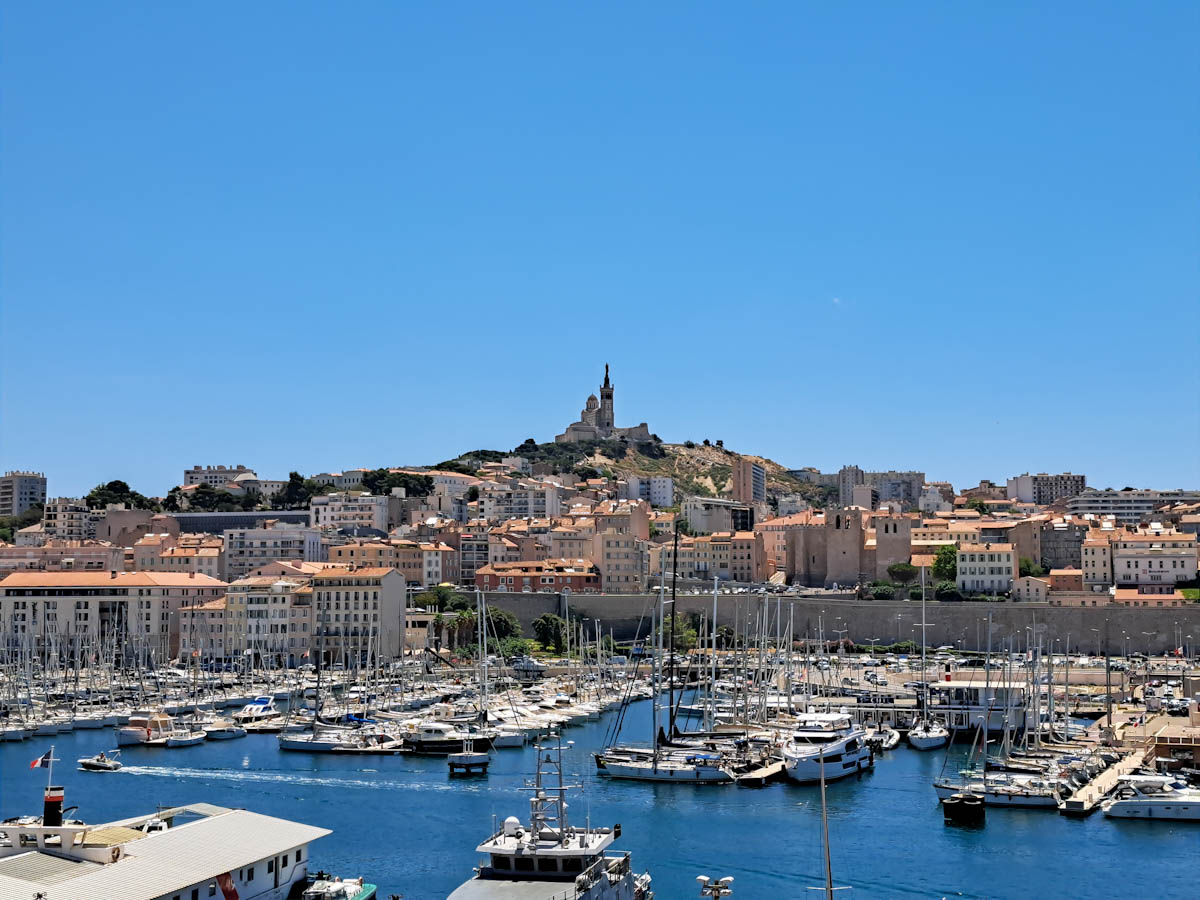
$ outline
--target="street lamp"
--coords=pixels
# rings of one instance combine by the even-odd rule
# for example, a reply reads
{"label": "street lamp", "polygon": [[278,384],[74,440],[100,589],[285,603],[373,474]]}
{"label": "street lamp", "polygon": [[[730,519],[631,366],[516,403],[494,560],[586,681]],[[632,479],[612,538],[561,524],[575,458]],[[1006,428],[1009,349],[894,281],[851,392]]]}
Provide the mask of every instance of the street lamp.
{"label": "street lamp", "polygon": [[1089,630],[1096,633],[1096,657],[1100,657],[1100,636],[1101,630],[1097,628],[1090,628]]}

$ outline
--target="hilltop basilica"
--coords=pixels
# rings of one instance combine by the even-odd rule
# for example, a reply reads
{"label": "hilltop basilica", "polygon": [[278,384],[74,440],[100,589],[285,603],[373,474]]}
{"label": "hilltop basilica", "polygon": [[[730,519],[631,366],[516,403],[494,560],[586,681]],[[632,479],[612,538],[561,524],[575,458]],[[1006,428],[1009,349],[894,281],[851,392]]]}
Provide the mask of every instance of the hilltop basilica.
{"label": "hilltop basilica", "polygon": [[620,428],[614,427],[614,389],[609,378],[609,367],[606,363],[604,380],[600,388],[600,398],[593,394],[589,396],[578,421],[568,425],[564,433],[556,436],[555,442],[564,443],[593,440],[618,439],[623,437],[631,441],[650,441],[650,432],[645,422],[633,427]]}

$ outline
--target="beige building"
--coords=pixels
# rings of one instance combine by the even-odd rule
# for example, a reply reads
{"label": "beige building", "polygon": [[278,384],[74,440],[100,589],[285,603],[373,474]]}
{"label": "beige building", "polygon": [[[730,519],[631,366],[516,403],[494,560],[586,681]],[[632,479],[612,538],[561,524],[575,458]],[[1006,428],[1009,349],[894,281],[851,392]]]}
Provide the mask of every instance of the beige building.
{"label": "beige building", "polygon": [[299,593],[310,581],[270,576],[248,576],[229,584],[227,595],[229,620],[233,631],[233,652],[235,656],[247,656],[254,667],[296,665],[310,649],[313,628],[311,593]]}
{"label": "beige building", "polygon": [[203,602],[225,595],[226,583],[202,575],[152,572],[16,572],[0,580],[0,616],[6,641],[15,646],[41,647],[48,636],[68,645],[78,638],[98,650],[115,644],[121,659],[165,662],[177,655],[179,632],[179,609],[184,603]]}
{"label": "beige building", "polygon": [[294,559],[316,562],[324,561],[328,556],[319,529],[298,524],[269,520],[258,528],[231,529],[224,531],[225,567],[228,580],[233,581],[246,576],[249,572],[270,561],[280,559]]}
{"label": "beige building", "polygon": [[1115,583],[1118,588],[1136,587],[1168,593],[1173,592],[1177,582],[1195,579],[1197,572],[1197,535],[1160,527],[1144,527],[1135,532],[1122,532],[1114,534],[1112,545],[1113,568]]}
{"label": "beige building", "polygon": [[19,570],[38,571],[124,571],[124,549],[106,542],[94,541],[69,541],[51,540],[40,546],[16,546],[0,545],[0,572]]}
{"label": "beige building", "polygon": [[1029,576],[1020,576],[1015,581],[1011,593],[1012,600],[1023,602],[1047,602],[1050,594],[1050,583],[1048,579]]}
{"label": "beige building", "polygon": [[60,498],[49,499],[46,503],[42,522],[43,530],[49,539],[84,541],[95,539],[95,529],[91,511],[84,500],[75,498]]}
{"label": "beige building", "polygon": [[179,658],[185,662],[195,659],[202,663],[242,661],[236,654],[232,630],[229,625],[227,597],[222,596],[217,598],[184,604],[180,609],[180,639]]}
{"label": "beige building", "polygon": [[255,472],[243,465],[239,464],[235,466],[203,466],[196,465],[189,469],[184,470],[182,483],[184,486],[206,484],[214,488],[223,488],[227,484],[233,482],[240,476],[247,475],[256,478]]}
{"label": "beige building", "polygon": [[1112,545],[1112,534],[1093,530],[1084,541],[1081,550],[1081,561],[1085,588],[1095,591],[1113,585]]}
{"label": "beige building", "polygon": [[766,472],[763,466],[749,458],[739,455],[735,460],[732,469],[733,499],[739,502],[749,504],[766,500]]}
{"label": "beige building", "polygon": [[386,533],[388,529],[389,497],[378,496],[363,492],[336,492],[312,498],[310,505],[311,525],[319,530],[332,529],[336,530],[362,528],[374,529]]}
{"label": "beige building", "polygon": [[593,539],[593,548],[589,556],[600,572],[604,593],[640,593],[646,590],[649,567],[649,550],[646,542],[629,532],[621,532],[611,528],[596,534]]}
{"label": "beige building", "polygon": [[997,594],[1010,592],[1019,574],[1019,560],[1012,544],[1000,543],[968,544],[959,547],[957,553],[957,587],[960,592]]}
{"label": "beige building", "polygon": [[368,653],[381,661],[399,657],[403,651],[403,637],[406,631],[407,586],[403,575],[394,568],[377,567],[349,570],[331,569],[313,576],[312,583],[315,637],[314,646],[326,663],[344,662],[348,665],[367,663]]}

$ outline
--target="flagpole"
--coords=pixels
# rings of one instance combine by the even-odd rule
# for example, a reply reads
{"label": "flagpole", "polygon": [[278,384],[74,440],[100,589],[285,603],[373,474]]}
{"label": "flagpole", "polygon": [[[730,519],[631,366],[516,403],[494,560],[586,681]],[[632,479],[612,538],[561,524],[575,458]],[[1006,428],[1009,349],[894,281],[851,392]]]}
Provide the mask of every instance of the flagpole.
{"label": "flagpole", "polygon": [[52,786],[52,776],[54,757],[53,755],[54,751],[54,745],[52,745],[50,749],[48,764],[48,769],[47,790]]}

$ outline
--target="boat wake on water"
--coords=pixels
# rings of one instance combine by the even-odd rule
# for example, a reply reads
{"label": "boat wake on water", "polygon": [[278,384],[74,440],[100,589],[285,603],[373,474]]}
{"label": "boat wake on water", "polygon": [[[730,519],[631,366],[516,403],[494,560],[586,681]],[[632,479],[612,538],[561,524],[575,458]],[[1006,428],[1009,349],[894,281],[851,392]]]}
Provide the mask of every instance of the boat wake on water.
{"label": "boat wake on water", "polygon": [[285,784],[357,788],[384,790],[459,791],[461,787],[449,784],[443,785],[414,781],[410,782],[369,779],[343,778],[264,771],[244,771],[216,769],[196,769],[144,766],[125,766],[118,774],[250,783]]}

